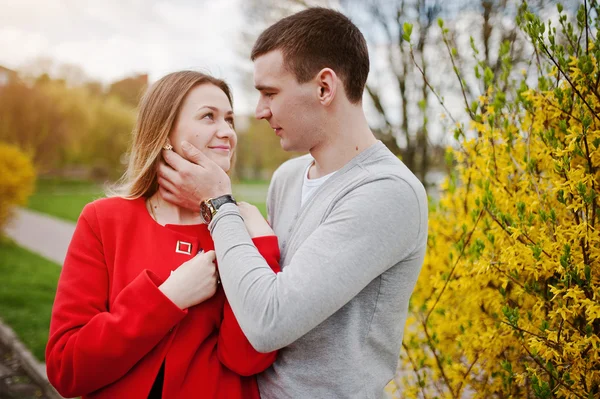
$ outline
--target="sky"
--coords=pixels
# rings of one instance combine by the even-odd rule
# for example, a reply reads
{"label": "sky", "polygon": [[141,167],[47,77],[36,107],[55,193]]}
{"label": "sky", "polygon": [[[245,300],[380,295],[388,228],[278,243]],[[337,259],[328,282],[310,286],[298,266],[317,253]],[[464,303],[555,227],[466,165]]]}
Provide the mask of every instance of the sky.
{"label": "sky", "polygon": [[50,59],[55,65],[74,64],[82,68],[88,77],[106,84],[136,73],[149,73],[151,82],[172,71],[190,68],[207,72],[226,80],[231,84],[236,95],[236,104],[244,108],[243,113],[250,111],[251,98],[242,98],[250,91],[242,89],[243,80],[249,77],[241,72],[252,68],[248,57],[250,47],[242,43],[242,35],[245,24],[242,9],[242,0],[104,0],[100,2],[92,0],[0,0],[0,65],[14,69],[34,69],[41,66],[47,67]]}
{"label": "sky", "polygon": [[[78,65],[89,79],[100,81],[106,84],[138,73],[148,73],[151,82],[170,72],[183,69],[201,70],[228,81],[234,92],[236,115],[252,115],[259,94],[252,89],[252,64],[249,58],[251,41],[243,40],[244,35],[260,32],[264,27],[248,21],[244,11],[245,0],[0,0],[0,65],[37,75],[50,68],[47,61],[51,59],[55,66],[65,64]],[[370,41],[371,64],[370,83],[387,94],[383,99],[390,112],[390,118],[394,124],[399,118],[400,98],[395,93],[393,79],[389,80],[388,55],[377,47],[377,32],[372,30],[368,21],[362,21],[361,12],[354,12],[354,19]],[[448,63],[440,62],[440,57],[446,57],[440,48],[428,47],[426,57],[435,72],[429,77],[432,84],[438,88],[456,80]],[[476,7],[449,18],[457,18],[456,29],[469,33],[481,17]],[[447,136],[447,127],[437,121],[443,113],[433,96],[430,100],[432,108],[430,132],[432,136]],[[446,101],[452,112],[463,113],[464,103],[454,92],[447,92]],[[381,123],[368,100],[365,106],[369,122]],[[503,15],[503,25],[509,27],[514,24],[512,16]],[[420,116],[413,110],[408,123],[418,123]],[[434,28],[431,42],[441,42]],[[463,35],[466,41],[460,47],[469,49],[468,35]]]}
{"label": "sky", "polygon": [[[243,0],[72,0],[0,0],[0,65],[37,75],[50,68],[47,60],[53,60],[55,73],[59,64],[72,64],[82,68],[88,78],[107,83],[138,73],[148,73],[151,82],[172,71],[184,69],[200,70],[226,80],[233,88],[236,115],[253,114],[258,95],[252,88],[252,64],[249,57],[251,43],[243,42],[243,33],[258,32],[261,28],[248,23],[243,11]],[[370,79],[377,77],[373,84],[384,91],[386,86],[395,87],[393,79],[388,82],[384,78],[389,71],[387,65],[388,53],[377,51],[377,31],[369,29],[363,31],[370,40],[372,63]],[[392,95],[382,98],[390,109],[400,109],[399,98]],[[367,117],[371,122],[380,123],[378,116],[367,101],[366,105]],[[361,13],[354,10],[355,22],[363,27],[369,25],[360,18]],[[437,49],[430,49],[431,64],[436,65]],[[389,116],[394,123],[399,119],[399,112],[391,112]],[[431,129],[443,135],[442,126],[438,124]],[[463,108],[460,101],[451,101],[458,109]],[[420,117],[410,117],[410,124],[417,123]],[[431,119],[436,119],[442,110],[437,110]]]}

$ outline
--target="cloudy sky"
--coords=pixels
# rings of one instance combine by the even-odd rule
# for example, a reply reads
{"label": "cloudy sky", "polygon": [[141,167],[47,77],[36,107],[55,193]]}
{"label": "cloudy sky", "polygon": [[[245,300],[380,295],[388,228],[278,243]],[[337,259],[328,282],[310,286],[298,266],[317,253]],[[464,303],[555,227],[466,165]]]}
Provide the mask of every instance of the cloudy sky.
{"label": "cloudy sky", "polygon": [[[256,22],[250,23],[243,10],[247,0],[0,0],[0,65],[36,74],[43,72],[45,68],[58,73],[56,68],[48,68],[48,59],[56,65],[70,64],[79,66],[89,78],[107,83],[138,73],[149,73],[151,82],[172,71],[189,68],[208,72],[229,82],[234,90],[236,114],[253,114],[258,94],[252,89],[252,64],[248,59],[251,43],[243,40],[244,34],[260,32],[264,26],[257,26]],[[399,110],[400,99],[395,93],[393,80],[385,80],[389,73],[388,54],[379,50],[377,34],[357,10],[354,18],[369,40],[372,63],[370,78],[373,85],[384,91],[384,103],[390,110]],[[436,72],[429,79],[437,87],[447,81],[455,81],[449,63],[440,62],[440,48],[428,47],[426,54],[429,65],[435,66]],[[479,10],[475,7],[458,15],[448,10],[448,19],[457,18],[456,29],[469,33],[470,27],[479,24]],[[451,111],[461,113],[464,106],[461,99],[452,92],[447,92],[445,96]],[[430,98],[433,112],[429,117],[433,121],[442,113],[434,99]],[[365,104],[369,119],[380,123],[368,100]],[[431,134],[445,135],[445,131],[439,123],[431,125]],[[505,15],[503,24],[509,27],[514,23],[512,15]],[[441,42],[437,30],[433,28],[431,42]],[[395,123],[399,117],[399,112],[390,112],[389,118]],[[468,35],[463,35],[463,47],[469,49]],[[420,120],[418,113],[408,118],[412,121]]]}
{"label": "cloudy sky", "polygon": [[104,0],[100,2],[92,0],[0,0],[0,65],[15,69],[31,68],[42,59],[51,59],[56,64],[68,63],[80,66],[90,78],[107,83],[135,73],[149,73],[150,79],[154,80],[171,71],[188,68],[199,69],[228,80],[234,88],[237,106],[247,108],[254,99],[245,97],[248,93],[241,88],[242,82],[249,78],[241,71],[251,69],[251,64],[247,59],[250,49],[242,43],[242,32],[246,23],[241,9],[243,0]]}

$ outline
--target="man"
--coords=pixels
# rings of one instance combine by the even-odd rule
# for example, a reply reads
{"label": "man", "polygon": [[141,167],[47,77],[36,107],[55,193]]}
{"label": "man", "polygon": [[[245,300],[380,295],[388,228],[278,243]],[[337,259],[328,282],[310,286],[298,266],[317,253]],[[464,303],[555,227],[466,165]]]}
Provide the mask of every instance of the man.
{"label": "man", "polygon": [[427,197],[421,182],[371,133],[362,108],[362,96],[369,69],[367,46],[362,34],[348,18],[333,10],[312,8],[282,19],[261,34],[252,51],[255,85],[260,94],[255,117],[269,121],[285,151],[307,151],[311,154],[285,162],[273,175],[267,200],[269,220],[280,242],[282,273],[274,274],[252,244],[237,206],[229,196],[231,187],[228,177],[196,149],[186,145],[184,151],[191,164],[168,150],[164,157],[170,166],[160,165],[161,195],[196,211],[201,202],[214,240],[222,284],[239,323],[252,344],[260,351],[280,350],[277,362],[259,377],[260,394],[265,398],[374,398],[382,396],[384,387],[393,378],[398,360],[409,300],[423,262],[427,237]]}

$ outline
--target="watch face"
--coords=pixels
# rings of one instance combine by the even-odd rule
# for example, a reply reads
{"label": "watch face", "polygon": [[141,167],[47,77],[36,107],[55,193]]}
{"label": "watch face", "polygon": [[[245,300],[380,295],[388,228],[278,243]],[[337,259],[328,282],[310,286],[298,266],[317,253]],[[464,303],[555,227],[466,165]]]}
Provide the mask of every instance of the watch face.
{"label": "watch face", "polygon": [[204,223],[209,224],[212,219],[212,214],[209,206],[203,200],[200,205],[200,213],[202,220],[203,218]]}

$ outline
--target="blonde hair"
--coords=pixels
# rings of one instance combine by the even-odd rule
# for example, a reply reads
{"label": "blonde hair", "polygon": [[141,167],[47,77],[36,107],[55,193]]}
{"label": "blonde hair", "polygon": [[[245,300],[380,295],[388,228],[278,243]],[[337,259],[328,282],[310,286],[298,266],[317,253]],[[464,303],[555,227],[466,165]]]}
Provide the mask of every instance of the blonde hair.
{"label": "blonde hair", "polygon": [[140,102],[137,120],[133,132],[133,139],[129,155],[129,161],[128,166],[124,174],[114,187],[107,189],[107,196],[117,196],[129,199],[152,196],[158,189],[157,174],[157,165],[162,155],[162,149],[177,120],[181,106],[190,90],[199,85],[206,84],[211,84],[221,89],[226,95],[231,106],[233,106],[232,94],[229,87],[225,81],[213,77],[196,71],[178,71],[165,76],[152,85],[146,92]]}

